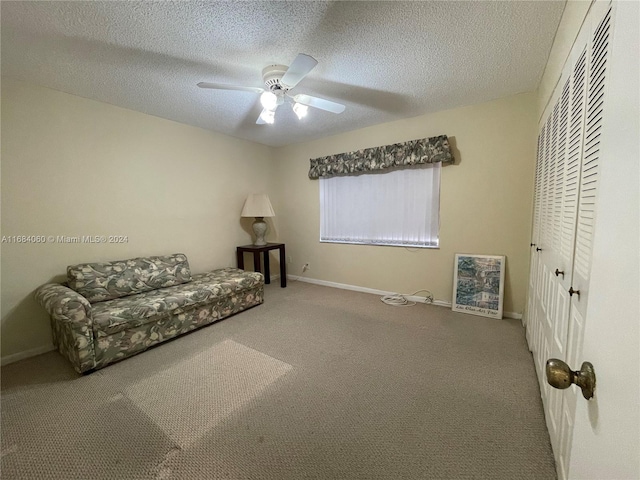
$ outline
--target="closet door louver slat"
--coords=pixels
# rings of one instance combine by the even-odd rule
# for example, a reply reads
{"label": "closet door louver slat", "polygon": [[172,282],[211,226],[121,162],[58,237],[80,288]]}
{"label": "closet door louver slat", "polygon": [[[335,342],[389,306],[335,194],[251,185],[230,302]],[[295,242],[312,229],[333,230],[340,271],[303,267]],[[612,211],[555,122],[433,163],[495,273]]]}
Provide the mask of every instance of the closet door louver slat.
{"label": "closet door louver slat", "polygon": [[535,175],[534,192],[533,208],[534,206],[533,217],[533,227],[532,244],[536,244],[539,243],[539,237],[540,233],[539,229],[540,217],[540,209],[539,204],[541,196],[541,185],[542,181],[541,177],[542,153],[543,144],[542,139],[542,135],[538,136],[537,155]]}
{"label": "closet door louver slat", "polygon": [[549,207],[550,188],[551,188],[549,180],[550,178],[551,156],[551,138],[552,134],[551,115],[546,124],[544,141],[545,143],[543,167],[543,181],[542,210],[543,214],[542,219],[542,245],[546,250],[550,245],[551,228],[550,221],[551,214]]}
{"label": "closet door louver slat", "polygon": [[580,56],[572,72],[570,87],[570,108],[566,176],[564,186],[562,224],[562,237],[560,254],[561,258],[567,261],[567,274],[571,275],[573,260],[579,189],[579,179],[582,154],[582,140],[584,129],[584,125],[586,57],[586,48]]}
{"label": "closet door louver slat", "polygon": [[610,13],[608,13],[594,34],[594,39],[590,53],[590,69],[587,84],[587,97],[583,163],[580,184],[580,191],[575,253],[575,272],[583,279],[588,279],[590,270],[592,243],[595,224],[595,210],[600,167],[600,146],[602,127],[604,92],[609,41]]}
{"label": "closet door louver slat", "polygon": [[560,122],[559,126],[560,132],[559,157],[559,176],[558,180],[561,187],[560,237],[559,254],[561,261],[561,266],[565,271],[569,270],[572,262],[573,244],[573,234],[575,226],[575,209],[572,214],[570,203],[568,201],[569,196],[568,185],[570,172],[569,167],[572,166],[575,174],[575,165],[571,164],[570,155],[570,135],[569,121],[571,90],[571,76],[566,81],[562,91],[560,102]]}
{"label": "closet door louver slat", "polygon": [[558,236],[557,243],[554,244],[554,248],[559,256],[559,262],[561,268],[567,269],[570,264],[571,258],[571,250],[570,239],[567,239],[565,224],[565,185],[567,161],[568,124],[569,112],[570,88],[570,78],[568,78],[565,83],[558,103],[559,107],[558,128],[558,147],[556,177],[556,215],[554,218],[555,226]]}
{"label": "closet door louver slat", "polygon": [[551,245],[553,251],[558,253],[560,244],[561,230],[562,194],[563,189],[562,180],[564,172],[562,170],[564,162],[560,155],[561,145],[562,141],[559,122],[560,122],[560,101],[555,106],[553,112],[553,129],[552,152],[552,164],[550,181],[551,183],[551,222],[552,226]]}

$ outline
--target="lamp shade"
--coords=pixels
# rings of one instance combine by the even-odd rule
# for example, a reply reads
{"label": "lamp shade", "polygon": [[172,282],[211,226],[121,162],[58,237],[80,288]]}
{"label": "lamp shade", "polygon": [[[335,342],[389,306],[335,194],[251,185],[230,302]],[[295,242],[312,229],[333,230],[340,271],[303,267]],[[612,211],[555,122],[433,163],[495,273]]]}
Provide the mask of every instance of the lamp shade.
{"label": "lamp shade", "polygon": [[274,217],[275,213],[272,207],[271,203],[267,194],[252,194],[247,197],[242,210],[241,217]]}

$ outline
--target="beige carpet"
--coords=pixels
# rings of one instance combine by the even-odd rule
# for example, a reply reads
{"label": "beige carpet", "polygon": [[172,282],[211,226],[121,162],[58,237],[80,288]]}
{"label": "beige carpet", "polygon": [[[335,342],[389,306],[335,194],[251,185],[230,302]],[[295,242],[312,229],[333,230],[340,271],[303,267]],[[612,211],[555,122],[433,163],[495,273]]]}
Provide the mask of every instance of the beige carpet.
{"label": "beige carpet", "polygon": [[2,479],[312,479],[555,479],[554,465],[532,361],[519,321],[490,319],[458,313],[436,306],[388,307],[375,296],[291,281],[285,290],[274,284],[267,286],[265,304],[84,377],[78,376],[55,351],[2,368]]}

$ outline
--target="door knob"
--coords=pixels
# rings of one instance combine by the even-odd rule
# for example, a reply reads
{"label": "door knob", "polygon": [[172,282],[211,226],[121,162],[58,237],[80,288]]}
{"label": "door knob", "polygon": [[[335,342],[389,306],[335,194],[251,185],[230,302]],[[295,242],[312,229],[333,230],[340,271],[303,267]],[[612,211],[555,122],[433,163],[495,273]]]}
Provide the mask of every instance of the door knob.
{"label": "door knob", "polygon": [[577,294],[579,298],[580,294],[580,290],[574,290],[571,286],[569,290],[568,291],[571,297],[572,296],[575,294]]}
{"label": "door knob", "polygon": [[555,271],[555,275],[557,276],[562,275],[564,279],[564,271],[559,271],[559,269],[556,269]]}
{"label": "door knob", "polygon": [[536,247],[536,251],[539,251],[537,252],[542,251],[542,249],[538,247]]}
{"label": "door knob", "polygon": [[596,378],[593,366],[590,362],[583,362],[579,371],[572,371],[566,363],[558,359],[549,359],[546,363],[546,375],[548,383],[553,387],[559,389],[566,389],[572,384],[579,386],[585,399],[592,399],[596,384]]}

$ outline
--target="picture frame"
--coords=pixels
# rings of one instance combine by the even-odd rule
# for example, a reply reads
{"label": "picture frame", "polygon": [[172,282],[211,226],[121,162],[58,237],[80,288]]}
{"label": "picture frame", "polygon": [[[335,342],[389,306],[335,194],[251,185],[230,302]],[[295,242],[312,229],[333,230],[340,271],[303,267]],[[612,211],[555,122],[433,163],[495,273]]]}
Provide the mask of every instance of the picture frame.
{"label": "picture frame", "polygon": [[454,311],[501,319],[503,312],[505,267],[506,256],[496,255],[455,254],[453,294],[452,301],[452,310]]}

